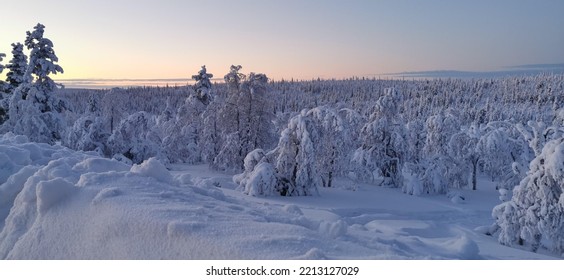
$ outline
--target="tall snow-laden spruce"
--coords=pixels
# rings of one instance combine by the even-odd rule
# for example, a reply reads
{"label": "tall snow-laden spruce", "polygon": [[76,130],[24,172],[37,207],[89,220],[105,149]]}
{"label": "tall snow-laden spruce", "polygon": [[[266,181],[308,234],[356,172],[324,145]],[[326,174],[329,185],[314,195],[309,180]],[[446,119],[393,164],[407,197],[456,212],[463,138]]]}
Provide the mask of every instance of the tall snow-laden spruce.
{"label": "tall snow-laden spruce", "polygon": [[26,47],[30,50],[30,61],[24,77],[32,76],[35,80],[27,82],[25,78],[23,84],[21,84],[14,90],[9,103],[9,119],[2,128],[13,131],[14,133],[28,136],[31,141],[53,144],[62,139],[66,125],[63,115],[69,108],[67,101],[57,97],[53,92],[57,88],[57,84],[48,76],[52,74],[62,73],[63,69],[57,64],[58,59],[53,49],[53,43],[48,39],[43,37],[45,25],[37,24],[34,28],[34,32],[27,32],[27,36],[25,42]]}
{"label": "tall snow-laden spruce", "polygon": [[55,83],[48,75],[53,74],[64,73],[63,68],[57,64],[58,59],[53,48],[53,44],[51,40],[44,37],[44,32],[45,26],[38,23],[34,28],[34,32],[27,31],[27,36],[25,40],[25,45],[30,51],[30,58],[29,65],[26,72],[26,76],[34,76],[35,79],[34,84],[40,90],[44,92],[53,92],[60,84]]}
{"label": "tall snow-laden spruce", "polygon": [[9,63],[5,67],[10,70],[6,73],[7,91],[9,93],[16,89],[20,85],[24,83],[29,82],[31,78],[25,75],[28,68],[27,56],[24,54],[23,49],[24,46],[20,43],[13,43],[12,46],[12,58]]}

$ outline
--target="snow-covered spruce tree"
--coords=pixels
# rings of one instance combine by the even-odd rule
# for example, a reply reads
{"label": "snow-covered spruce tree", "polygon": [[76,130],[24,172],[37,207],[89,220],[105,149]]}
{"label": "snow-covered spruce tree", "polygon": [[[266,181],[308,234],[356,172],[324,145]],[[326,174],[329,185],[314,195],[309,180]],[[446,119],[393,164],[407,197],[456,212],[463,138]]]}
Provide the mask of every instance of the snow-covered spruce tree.
{"label": "snow-covered spruce tree", "polygon": [[122,120],[115,130],[108,139],[109,152],[110,150],[109,156],[119,156],[120,154],[128,158],[134,163],[141,163],[142,161],[155,156],[161,160],[166,160],[162,154],[161,140],[157,134],[153,130],[156,123],[155,117],[148,113],[143,111],[135,113]]}
{"label": "snow-covered spruce tree", "polygon": [[25,45],[30,51],[30,62],[25,77],[29,77],[33,75],[34,79],[33,83],[24,83],[17,87],[10,98],[9,109],[9,118],[5,125],[10,130],[17,134],[27,135],[31,141],[53,144],[62,138],[66,125],[62,114],[70,108],[67,101],[57,97],[53,92],[58,85],[48,76],[52,74],[62,73],[63,69],[59,65],[55,64],[58,60],[53,49],[53,43],[48,39],[43,37],[44,31],[44,26],[38,23],[34,28],[33,32],[27,32],[27,37],[25,41]]}
{"label": "snow-covered spruce tree", "polygon": [[31,78],[26,76],[26,72],[28,68],[27,56],[23,52],[23,48],[24,46],[20,43],[12,44],[12,58],[5,68],[10,69],[6,75],[7,87],[7,92],[9,93],[16,89],[20,85],[27,82],[30,82]]}
{"label": "snow-covered spruce tree", "polygon": [[532,251],[536,251],[540,248],[545,248],[555,253],[564,254],[564,136],[546,143],[539,155],[530,163],[530,169],[525,177],[514,190],[512,199],[497,206],[493,210],[492,214],[499,229],[499,242],[506,245],[524,245]]}
{"label": "snow-covered spruce tree", "polygon": [[361,147],[356,150],[353,157],[353,162],[357,167],[357,178],[364,180],[374,181],[378,178],[383,179],[382,184],[399,187],[401,183],[401,171],[404,161],[406,148],[405,137],[405,128],[398,111],[399,105],[401,101],[401,95],[392,88],[386,89],[384,95],[378,99],[371,115],[368,123],[362,127],[360,137],[362,141]]}
{"label": "snow-covered spruce tree", "polygon": [[203,65],[197,75],[193,75],[192,77],[196,82],[193,87],[197,95],[196,96],[203,104],[207,105],[211,102],[212,96],[210,93],[212,85],[210,80],[213,76],[213,74],[207,72],[206,67],[207,66]]}
{"label": "snow-covered spruce tree", "polygon": [[25,45],[30,51],[30,61],[25,76],[35,75],[34,85],[42,92],[51,92],[61,85],[56,83],[48,76],[51,74],[64,73],[62,67],[57,64],[58,58],[53,49],[53,45],[52,41],[44,37],[44,25],[38,23],[34,28],[34,32],[27,31],[27,36],[25,40]]}
{"label": "snow-covered spruce tree", "polygon": [[280,180],[279,184],[283,186],[280,190],[281,195],[292,196],[301,196],[314,195],[318,194],[318,188],[322,186],[321,179],[316,166],[317,159],[316,144],[319,143],[318,132],[314,122],[305,114],[307,113],[304,109],[300,114],[289,120],[287,128],[282,133],[278,145],[273,152],[276,156],[275,167]]}

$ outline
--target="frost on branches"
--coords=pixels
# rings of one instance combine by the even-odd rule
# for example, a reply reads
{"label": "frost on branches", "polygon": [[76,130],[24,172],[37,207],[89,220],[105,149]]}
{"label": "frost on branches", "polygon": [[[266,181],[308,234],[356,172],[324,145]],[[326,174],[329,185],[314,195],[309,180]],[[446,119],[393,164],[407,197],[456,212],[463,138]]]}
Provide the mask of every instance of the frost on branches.
{"label": "frost on branches", "polygon": [[512,199],[495,207],[492,214],[499,229],[499,242],[508,246],[523,245],[533,251],[543,248],[564,255],[564,136],[547,143],[539,154],[530,164],[530,169],[526,176],[514,190]]}

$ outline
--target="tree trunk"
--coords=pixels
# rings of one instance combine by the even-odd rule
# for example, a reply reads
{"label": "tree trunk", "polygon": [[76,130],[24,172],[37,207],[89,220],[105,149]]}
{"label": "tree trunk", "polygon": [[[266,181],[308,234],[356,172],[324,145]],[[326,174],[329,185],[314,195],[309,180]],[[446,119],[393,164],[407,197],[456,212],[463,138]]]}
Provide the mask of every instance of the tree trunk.
{"label": "tree trunk", "polygon": [[477,188],[477,161],[473,161],[472,164],[472,190],[476,190]]}

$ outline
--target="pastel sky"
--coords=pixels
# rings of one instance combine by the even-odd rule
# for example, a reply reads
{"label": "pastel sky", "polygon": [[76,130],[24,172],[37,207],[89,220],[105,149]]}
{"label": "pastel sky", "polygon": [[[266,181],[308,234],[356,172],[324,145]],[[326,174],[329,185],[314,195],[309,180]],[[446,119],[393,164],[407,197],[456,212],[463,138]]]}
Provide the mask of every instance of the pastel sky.
{"label": "pastel sky", "polygon": [[339,78],[355,76],[366,76],[407,71],[444,70],[485,71],[515,65],[564,62],[564,1],[560,0],[409,0],[218,0],[214,1],[160,0],[28,0],[22,1],[0,0],[0,52],[7,54],[4,64],[10,59],[11,43],[24,41],[26,32],[39,22],[46,26],[45,36],[53,41],[65,74],[55,77],[67,79],[111,79],[184,78],[196,73],[201,65],[207,65],[208,71],[221,78],[232,64],[241,64],[244,72],[262,72],[275,79]]}

